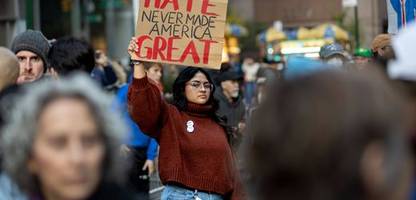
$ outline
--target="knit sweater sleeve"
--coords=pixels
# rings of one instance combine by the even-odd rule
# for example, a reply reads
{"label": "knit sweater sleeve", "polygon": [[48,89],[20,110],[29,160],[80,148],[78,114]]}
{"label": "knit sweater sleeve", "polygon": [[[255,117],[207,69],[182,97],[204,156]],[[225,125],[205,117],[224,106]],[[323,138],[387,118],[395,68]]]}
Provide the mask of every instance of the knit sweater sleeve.
{"label": "knit sweater sleeve", "polygon": [[152,84],[147,77],[140,79],[133,79],[132,83],[129,88],[128,95],[128,109],[133,120],[133,121],[137,123],[143,132],[151,137],[158,139],[163,122],[167,115],[166,114],[168,107],[167,103],[163,100],[159,90],[156,85]]}

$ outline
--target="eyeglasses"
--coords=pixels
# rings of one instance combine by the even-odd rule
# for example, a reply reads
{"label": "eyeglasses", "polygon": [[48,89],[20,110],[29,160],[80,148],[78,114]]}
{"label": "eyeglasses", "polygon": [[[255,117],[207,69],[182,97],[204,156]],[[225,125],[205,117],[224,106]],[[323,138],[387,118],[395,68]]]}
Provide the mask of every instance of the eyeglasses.
{"label": "eyeglasses", "polygon": [[208,82],[202,83],[199,81],[193,81],[191,82],[186,84],[186,85],[190,85],[192,88],[196,90],[201,88],[201,86],[206,90],[213,90],[213,86],[212,84]]}

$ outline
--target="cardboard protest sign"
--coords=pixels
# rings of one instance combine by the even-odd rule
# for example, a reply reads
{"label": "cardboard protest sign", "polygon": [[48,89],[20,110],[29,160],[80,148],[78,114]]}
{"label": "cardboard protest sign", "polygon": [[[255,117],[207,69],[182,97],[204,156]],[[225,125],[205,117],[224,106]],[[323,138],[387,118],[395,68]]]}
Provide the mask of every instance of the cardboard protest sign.
{"label": "cardboard protest sign", "polygon": [[224,34],[227,6],[228,0],[140,0],[140,5],[137,23],[136,35],[137,39],[136,43],[139,49],[134,58],[139,60],[182,65],[219,69],[221,64],[223,45],[224,47]]}

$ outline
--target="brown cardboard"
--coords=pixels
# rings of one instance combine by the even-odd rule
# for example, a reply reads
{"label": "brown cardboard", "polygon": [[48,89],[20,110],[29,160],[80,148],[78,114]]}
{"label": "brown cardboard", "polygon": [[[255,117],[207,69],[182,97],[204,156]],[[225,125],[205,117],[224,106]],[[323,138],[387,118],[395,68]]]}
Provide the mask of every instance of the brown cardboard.
{"label": "brown cardboard", "polygon": [[224,34],[226,15],[228,0],[140,0],[140,5],[137,23],[136,35],[137,39],[136,43],[139,47],[139,51],[134,59],[145,61],[156,62],[180,65],[201,67],[215,69],[219,69],[221,64],[222,51],[224,44]]}

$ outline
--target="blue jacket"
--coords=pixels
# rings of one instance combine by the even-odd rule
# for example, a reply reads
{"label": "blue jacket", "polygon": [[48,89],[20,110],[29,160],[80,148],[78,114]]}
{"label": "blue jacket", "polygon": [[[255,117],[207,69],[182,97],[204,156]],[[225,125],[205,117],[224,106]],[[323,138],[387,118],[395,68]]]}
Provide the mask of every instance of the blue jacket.
{"label": "blue jacket", "polygon": [[128,138],[125,142],[126,145],[132,147],[138,147],[147,148],[147,160],[154,160],[157,154],[158,145],[155,139],[153,139],[143,133],[135,122],[131,118],[129,113],[127,109],[127,95],[129,84],[124,84],[118,91],[116,97],[116,104],[117,108],[121,111],[123,119],[129,128]]}

